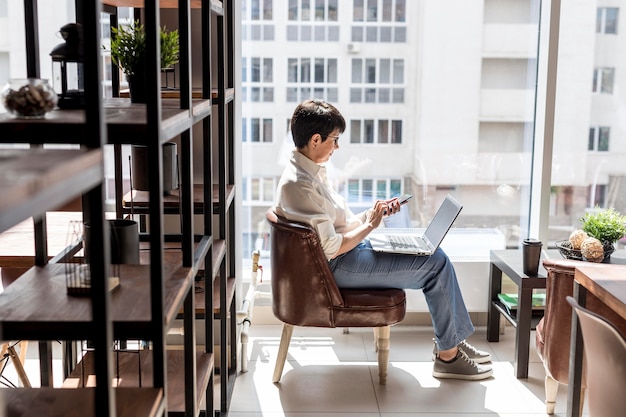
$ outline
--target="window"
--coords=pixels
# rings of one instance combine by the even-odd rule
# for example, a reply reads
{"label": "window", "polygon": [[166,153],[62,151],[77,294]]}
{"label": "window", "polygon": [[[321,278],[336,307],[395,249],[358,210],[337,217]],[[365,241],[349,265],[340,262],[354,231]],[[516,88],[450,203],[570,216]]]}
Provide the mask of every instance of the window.
{"label": "window", "polygon": [[242,60],[242,84],[243,88],[242,95],[242,101],[261,102],[274,102],[273,72],[273,59],[256,57],[248,58],[243,57]]}
{"label": "window", "polygon": [[613,94],[614,74],[614,68],[595,68],[593,75],[593,87],[592,91],[595,93]]}
{"label": "window", "polygon": [[[277,39],[272,43],[242,42],[243,55],[273,57],[275,66],[274,80],[275,99],[271,106],[261,102],[242,103],[241,115],[249,120],[270,118],[274,121],[273,143],[252,142],[249,121],[241,154],[244,178],[279,178],[293,144],[285,123],[299,101],[316,96],[335,104],[346,118],[347,126],[328,171],[329,179],[348,198],[355,213],[369,207],[373,197],[378,194],[386,198],[406,192],[416,195],[411,204],[420,212],[410,219],[419,224],[429,220],[447,192],[464,200],[464,213],[455,226],[501,230],[508,247],[517,247],[524,235],[528,235],[529,202],[550,197],[531,187],[531,161],[541,159],[531,141],[545,133],[542,125],[535,126],[535,104],[543,105],[543,89],[537,89],[537,70],[545,68],[547,48],[538,49],[539,26],[543,37],[549,24],[540,0],[484,0],[479,8],[466,0],[421,2],[402,0],[337,0],[337,18],[330,17],[328,0],[274,0]],[[561,159],[555,160],[552,179],[555,190],[573,187],[571,217],[555,216],[548,218],[550,239],[546,246],[569,235],[566,227],[575,225],[588,200],[586,175],[616,148],[615,138],[611,150],[598,155],[586,151],[589,127],[594,123],[618,127],[617,112],[584,117],[587,108],[599,104],[599,112],[626,100],[613,100],[611,96],[594,96],[588,85],[594,68],[615,68],[613,96],[623,91],[618,84],[623,66],[617,47],[622,43],[600,38],[592,27],[591,33],[579,31],[594,18],[595,5],[588,6],[585,19],[577,5],[562,1],[562,16],[568,16],[568,31],[562,30],[560,45],[570,46],[582,35],[584,51],[559,60],[559,75],[572,69],[576,78],[559,77],[558,111],[553,150]],[[255,237],[269,205],[243,202],[241,212],[243,234]],[[341,26],[340,41],[315,41],[315,27]],[[589,157],[584,170],[571,169],[581,152]],[[289,39],[311,39],[303,44],[287,40],[288,26],[294,31]],[[606,82],[610,74],[600,74],[599,86]],[[604,164],[604,170],[615,168],[616,163]],[[444,187],[459,183],[453,191]],[[604,182],[604,172],[597,177]]]}
{"label": "window", "polygon": [[338,78],[337,59],[331,58],[308,58],[288,58],[287,79],[287,102],[300,102],[309,98],[317,98],[332,102],[338,101]]}
{"label": "window", "polygon": [[380,179],[363,178],[359,179],[351,179],[339,187],[339,191],[346,199],[351,206],[356,209],[360,209],[363,207],[370,207],[375,200],[382,199],[389,199],[393,197],[401,195],[403,188],[401,179]]}
{"label": "window", "polygon": [[481,122],[479,126],[478,148],[481,153],[498,153],[502,154],[507,153],[512,154],[524,152],[524,144],[526,140],[526,136],[532,132],[532,125],[523,123],[509,122]]}
{"label": "window", "polygon": [[[0,85],[4,85],[6,81],[10,78],[10,71],[9,52],[0,52]],[[0,112],[4,112],[4,106],[1,107]]]}
{"label": "window", "polygon": [[609,152],[610,127],[599,127],[590,127],[589,133],[588,150],[592,151]]}
{"label": "window", "polygon": [[276,178],[256,177],[249,177],[247,178],[243,178],[242,185],[242,197],[243,201],[250,203],[258,202],[263,203],[273,203],[274,199],[274,194],[277,184]]}
{"label": "window", "polygon": [[268,143],[273,141],[273,120],[270,118],[242,118],[242,138],[243,142],[263,142]]}
{"label": "window", "polygon": [[402,144],[402,120],[383,120],[385,119],[375,120],[370,119],[362,120],[353,120],[350,121],[350,143],[375,144],[373,143],[384,144]]}
{"label": "window", "polygon": [[596,33],[609,34],[617,34],[618,20],[618,16],[619,8],[597,8],[596,29]]}
{"label": "window", "polygon": [[357,103],[404,103],[404,59],[376,58],[352,58],[352,83],[350,91],[350,102]]}
{"label": "window", "polygon": [[288,0],[288,18],[289,22],[286,27],[287,33],[286,37],[288,41],[339,41],[338,8],[338,0]]}
{"label": "window", "polygon": [[273,0],[241,0],[242,14],[242,36],[243,40],[254,41],[273,41],[275,36],[275,26],[273,20]]}
{"label": "window", "polygon": [[606,202],[607,186],[603,184],[593,184],[588,187],[587,195],[589,196],[589,199],[587,207],[591,208],[600,207],[606,207]]}
{"label": "window", "polygon": [[387,43],[392,42],[401,43],[406,42],[406,7],[405,0],[353,0],[353,23],[351,29],[351,42],[376,42]]}

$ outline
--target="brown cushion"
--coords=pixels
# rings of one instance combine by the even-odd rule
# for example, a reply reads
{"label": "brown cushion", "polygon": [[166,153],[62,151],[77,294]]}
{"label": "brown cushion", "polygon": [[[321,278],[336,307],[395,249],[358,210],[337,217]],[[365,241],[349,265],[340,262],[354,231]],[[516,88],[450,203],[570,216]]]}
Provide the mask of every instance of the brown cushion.
{"label": "brown cushion", "polygon": [[406,294],[403,290],[395,289],[359,290],[352,289],[348,290],[340,290],[342,296],[344,301],[343,306],[338,306],[334,307],[335,326],[342,327],[375,327],[389,325],[399,322],[404,318],[406,310]]}

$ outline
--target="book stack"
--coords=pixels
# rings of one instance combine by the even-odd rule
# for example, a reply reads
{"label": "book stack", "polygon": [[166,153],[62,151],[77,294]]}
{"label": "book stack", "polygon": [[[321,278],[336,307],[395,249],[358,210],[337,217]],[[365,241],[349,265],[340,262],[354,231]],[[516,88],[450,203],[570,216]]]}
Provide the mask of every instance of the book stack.
{"label": "book stack", "polygon": [[[500,293],[498,296],[499,301],[503,304],[509,314],[515,315],[518,305],[518,294],[506,294]],[[534,293],[532,297],[532,306],[533,310],[545,310],[546,293]]]}

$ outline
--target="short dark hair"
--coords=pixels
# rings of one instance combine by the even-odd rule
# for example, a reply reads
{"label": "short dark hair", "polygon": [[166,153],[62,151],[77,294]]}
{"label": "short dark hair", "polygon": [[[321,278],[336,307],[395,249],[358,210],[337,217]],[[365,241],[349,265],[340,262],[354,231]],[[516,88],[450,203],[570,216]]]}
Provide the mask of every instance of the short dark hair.
{"label": "short dark hair", "polygon": [[299,104],[294,111],[291,120],[291,132],[295,146],[300,149],[305,147],[312,136],[318,133],[322,136],[322,141],[325,141],[334,130],[338,129],[340,133],[344,133],[346,126],[346,122],[339,110],[331,104],[321,100],[315,99],[310,99]]}

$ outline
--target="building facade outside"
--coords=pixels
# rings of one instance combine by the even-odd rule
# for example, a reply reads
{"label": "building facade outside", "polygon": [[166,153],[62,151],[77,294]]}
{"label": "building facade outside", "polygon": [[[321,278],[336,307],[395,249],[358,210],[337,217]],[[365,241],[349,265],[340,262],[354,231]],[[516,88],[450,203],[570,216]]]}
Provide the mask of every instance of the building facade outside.
{"label": "building facade outside", "polygon": [[[539,63],[539,33],[548,20],[538,0],[349,0],[242,0],[243,221],[244,255],[265,242],[264,214],[273,202],[275,188],[292,144],[288,130],[289,117],[298,102],[310,97],[326,99],[341,109],[349,125],[339,141],[340,148],[333,156],[331,166],[337,188],[347,197],[355,211],[368,208],[376,198],[387,198],[407,192],[415,195],[410,207],[413,226],[425,227],[445,194],[452,193],[465,204],[455,227],[497,229],[505,235],[508,247],[515,247],[527,235],[533,138],[543,133],[535,129],[537,70]],[[570,0],[561,3],[561,15],[550,217],[550,244],[568,237],[586,211],[598,205],[626,212],[625,158],[624,91],[619,88],[625,75],[624,28],[619,1]]]}
{"label": "building facade outside", "polygon": [[[504,235],[508,246],[515,247],[526,235],[533,138],[543,133],[536,130],[536,90],[540,31],[546,32],[546,8],[537,0],[241,0],[242,13],[242,181],[243,209],[240,217],[244,240],[244,257],[264,241],[267,231],[263,215],[273,202],[276,185],[292,143],[288,131],[289,118],[297,103],[309,97],[320,97],[337,105],[349,123],[331,163],[334,182],[356,211],[369,207],[375,198],[387,198],[407,192],[416,195],[409,208],[413,226],[425,226],[445,194],[452,193],[465,204],[456,227],[497,229]],[[583,214],[597,205],[626,212],[624,97],[623,83],[626,71],[625,30],[619,0],[562,0],[561,14],[550,221],[550,242],[565,239]],[[26,75],[22,2],[15,0],[0,0],[0,84]],[[73,21],[74,1],[38,1],[39,17],[41,77],[52,79],[49,51],[62,40],[58,34],[61,25]],[[108,168],[109,196],[113,196],[113,164]],[[107,19],[103,19],[102,35],[109,32]],[[131,11],[119,17],[130,20]]]}

